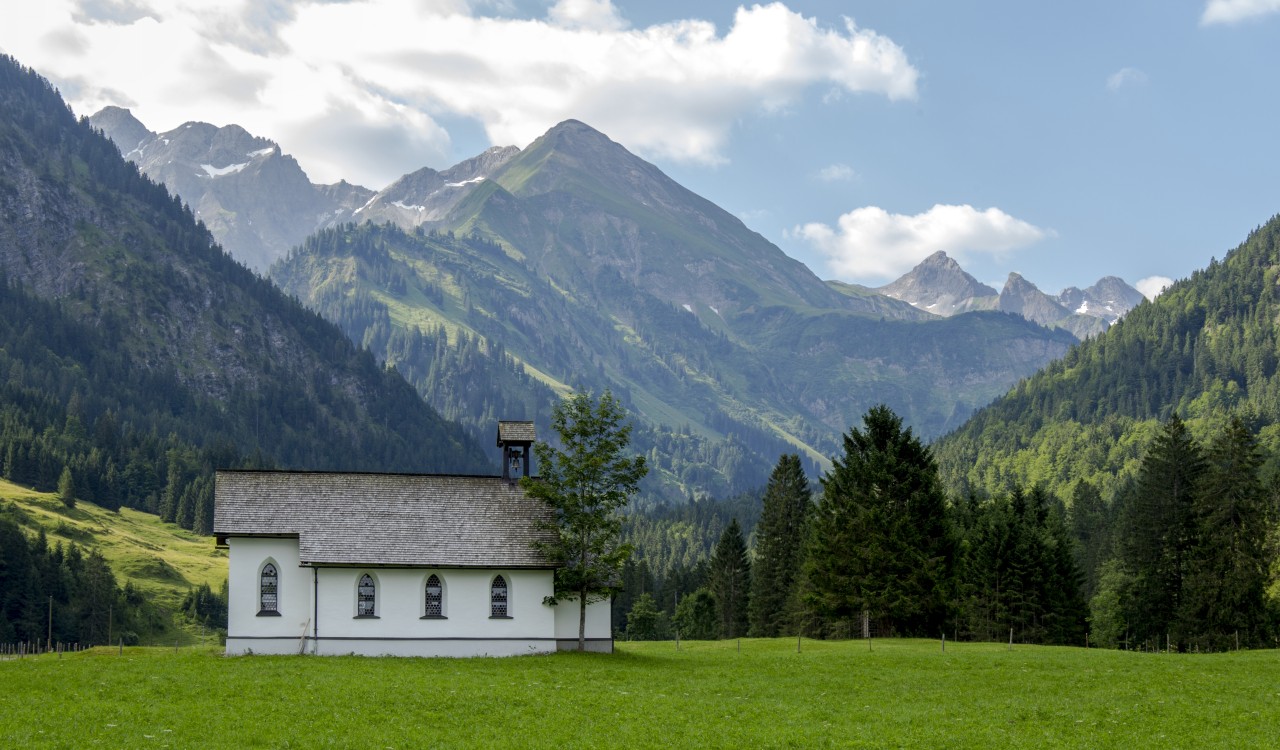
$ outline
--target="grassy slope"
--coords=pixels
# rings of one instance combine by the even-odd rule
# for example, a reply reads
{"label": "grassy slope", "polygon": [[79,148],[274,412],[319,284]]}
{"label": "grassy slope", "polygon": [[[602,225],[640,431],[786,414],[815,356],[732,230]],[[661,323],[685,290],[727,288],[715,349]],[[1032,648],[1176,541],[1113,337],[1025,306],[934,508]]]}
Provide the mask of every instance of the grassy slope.
{"label": "grassy slope", "polygon": [[[863,642],[806,642],[798,655],[795,640],[777,639],[717,643],[622,644],[615,656],[560,654],[554,656],[458,660],[277,657],[220,658],[208,650],[126,649],[122,657],[107,649],[80,655],[0,662],[0,745],[11,747],[97,746],[282,747],[686,747],[1272,747],[1280,720],[1280,654],[1274,651],[1203,655],[1174,655],[988,644],[948,644],[945,654],[932,641],[877,641],[870,652]],[[80,722],[46,709],[73,699]]]}
{"label": "grassy slope", "polygon": [[157,516],[126,508],[117,513],[80,501],[74,509],[67,509],[53,494],[37,492],[0,480],[0,507],[17,516],[16,520],[30,532],[43,526],[51,544],[60,541],[98,550],[107,560],[121,585],[130,580],[158,606],[168,609],[176,608],[189,589],[205,582],[217,592],[228,574],[226,551],[215,549],[212,538],[194,534],[175,525],[161,522]]}

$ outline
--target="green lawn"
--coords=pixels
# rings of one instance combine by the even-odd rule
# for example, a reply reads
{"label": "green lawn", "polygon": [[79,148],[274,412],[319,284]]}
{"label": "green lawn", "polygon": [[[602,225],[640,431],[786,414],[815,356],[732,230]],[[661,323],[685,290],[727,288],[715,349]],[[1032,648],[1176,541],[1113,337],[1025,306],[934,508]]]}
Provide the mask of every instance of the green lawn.
{"label": "green lawn", "polygon": [[1059,648],[948,643],[945,654],[931,641],[831,642],[805,641],[798,655],[794,639],[731,642],[620,644],[619,653],[455,660],[336,657],[222,657],[206,649],[124,649],[0,662],[0,747],[350,747],[373,748],[462,747],[1002,747],[1235,748],[1280,746],[1280,652],[1246,652],[1212,655],[1170,655]]}

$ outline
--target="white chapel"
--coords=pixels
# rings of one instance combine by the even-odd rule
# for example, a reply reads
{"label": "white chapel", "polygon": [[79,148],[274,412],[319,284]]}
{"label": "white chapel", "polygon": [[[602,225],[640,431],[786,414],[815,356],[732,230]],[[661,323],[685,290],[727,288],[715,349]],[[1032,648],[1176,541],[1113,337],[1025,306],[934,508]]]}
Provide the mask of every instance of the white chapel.
{"label": "white chapel", "polygon": [[[539,524],[553,519],[549,508],[524,494],[516,479],[527,474],[534,427],[529,422],[500,422],[497,443],[504,450],[503,476],[474,476],[275,471],[219,471],[216,475],[214,532],[217,544],[229,550],[228,654],[341,654],[415,656],[506,656],[578,648],[578,602],[543,603],[553,592],[553,568],[533,546],[553,533]],[[610,602],[588,605],[586,637],[589,651],[613,651]]]}

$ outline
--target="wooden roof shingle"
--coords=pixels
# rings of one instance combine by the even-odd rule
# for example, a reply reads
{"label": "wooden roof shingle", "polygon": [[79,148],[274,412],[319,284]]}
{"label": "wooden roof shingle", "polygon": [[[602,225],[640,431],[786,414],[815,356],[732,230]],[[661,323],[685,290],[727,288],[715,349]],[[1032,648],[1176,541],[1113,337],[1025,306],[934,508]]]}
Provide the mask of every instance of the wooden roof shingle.
{"label": "wooden roof shingle", "polygon": [[448,567],[506,567],[547,568],[551,565],[534,548],[534,542],[554,540],[554,532],[538,528],[538,520],[553,521],[552,511],[500,477],[269,471],[220,471],[216,472],[214,534],[220,541],[232,536],[298,536],[301,563],[319,565],[382,565]]}

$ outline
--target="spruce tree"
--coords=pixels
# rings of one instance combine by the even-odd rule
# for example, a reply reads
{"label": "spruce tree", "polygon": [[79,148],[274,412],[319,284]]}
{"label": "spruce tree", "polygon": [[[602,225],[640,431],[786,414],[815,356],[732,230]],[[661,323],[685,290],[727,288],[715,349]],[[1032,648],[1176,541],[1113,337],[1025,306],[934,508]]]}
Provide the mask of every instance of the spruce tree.
{"label": "spruce tree", "polygon": [[845,457],[834,460],[832,469],[822,478],[823,494],[815,513],[805,569],[805,605],[835,633],[853,634],[864,616],[883,633],[894,632],[936,635],[943,626],[952,583],[955,547],[947,516],[946,501],[932,454],[886,405],[872,407],[863,418],[864,430],[853,428],[843,438]]}
{"label": "spruce tree", "polygon": [[74,508],[76,503],[76,496],[74,479],[69,465],[64,467],[57,483],[57,494],[60,501],[68,508]]}
{"label": "spruce tree", "polygon": [[1111,556],[1111,538],[1108,510],[1098,489],[1087,480],[1078,480],[1072,491],[1072,501],[1069,513],[1071,536],[1075,542],[1074,551],[1076,562],[1083,577],[1083,594],[1087,600],[1095,593],[1102,563]]}
{"label": "spruce tree", "polygon": [[1191,571],[1185,578],[1176,630],[1193,646],[1202,650],[1223,650],[1234,646],[1237,634],[1242,646],[1262,646],[1269,629],[1266,599],[1269,562],[1267,551],[1268,494],[1259,474],[1263,459],[1255,437],[1238,417],[1234,417],[1206,452],[1206,468],[1196,491],[1192,510],[1196,535],[1195,546],[1191,554]]}
{"label": "spruce tree", "polygon": [[748,609],[750,634],[757,637],[775,637],[789,631],[790,607],[803,558],[804,533],[811,505],[808,479],[804,474],[798,454],[782,455],[772,473],[765,491],[761,519],[756,528],[755,561],[752,568],[752,584]]}
{"label": "spruce tree", "polygon": [[1140,468],[1135,490],[1126,505],[1120,548],[1121,558],[1130,583],[1130,595],[1125,598],[1124,619],[1136,644],[1164,644],[1176,622],[1194,540],[1193,505],[1205,465],[1202,450],[1175,413],[1152,442]]}
{"label": "spruce tree", "polygon": [[720,633],[721,638],[734,638],[746,635],[748,622],[748,604],[751,581],[751,565],[741,527],[735,517],[723,533],[711,557],[709,588],[716,599],[719,613]]}

